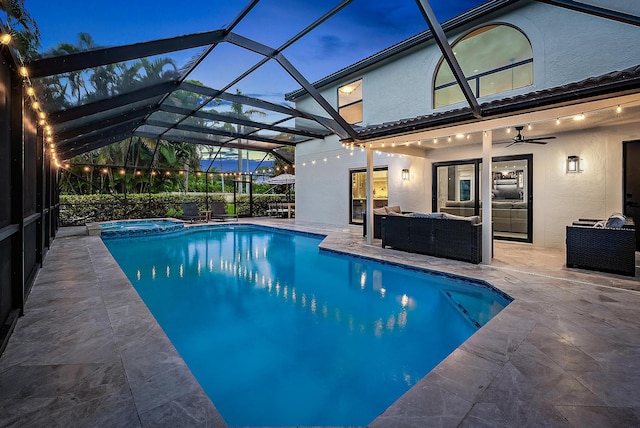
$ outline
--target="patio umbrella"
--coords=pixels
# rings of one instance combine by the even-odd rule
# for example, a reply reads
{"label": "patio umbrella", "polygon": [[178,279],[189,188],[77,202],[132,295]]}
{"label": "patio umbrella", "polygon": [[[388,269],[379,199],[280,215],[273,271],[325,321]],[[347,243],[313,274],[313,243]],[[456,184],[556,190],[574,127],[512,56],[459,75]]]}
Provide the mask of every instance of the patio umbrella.
{"label": "patio umbrella", "polygon": [[287,185],[287,203],[290,198],[290,185],[295,183],[295,175],[286,173],[284,173],[266,180],[266,183],[274,185]]}
{"label": "patio umbrella", "polygon": [[286,173],[285,174],[281,174],[279,175],[266,180],[266,183],[276,185],[286,185],[295,184],[295,175]]}

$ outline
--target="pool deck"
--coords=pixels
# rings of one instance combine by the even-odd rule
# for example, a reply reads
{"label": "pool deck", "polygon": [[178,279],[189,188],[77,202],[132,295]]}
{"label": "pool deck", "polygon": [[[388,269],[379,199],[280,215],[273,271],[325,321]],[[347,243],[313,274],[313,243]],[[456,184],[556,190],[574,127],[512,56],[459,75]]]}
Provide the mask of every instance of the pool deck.
{"label": "pool deck", "polygon": [[[401,252],[366,244],[359,226],[336,227],[289,220],[257,219],[246,222],[328,235],[320,246],[333,250],[485,280],[515,298],[509,306],[463,344],[368,426],[373,427],[607,427],[640,427],[640,279],[564,267],[564,250],[543,249],[524,244],[495,241],[495,257],[490,267]],[[25,316],[21,317],[0,361],[0,426],[25,427],[66,426],[225,427],[223,420],[98,237],[88,236],[85,227],[60,228],[26,303]]]}

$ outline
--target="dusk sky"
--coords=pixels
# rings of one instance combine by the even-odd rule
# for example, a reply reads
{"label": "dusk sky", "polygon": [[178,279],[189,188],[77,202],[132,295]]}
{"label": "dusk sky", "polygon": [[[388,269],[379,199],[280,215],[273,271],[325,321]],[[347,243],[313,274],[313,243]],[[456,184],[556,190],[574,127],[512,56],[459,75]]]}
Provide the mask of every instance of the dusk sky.
{"label": "dusk sky", "polygon": [[[162,0],[113,0],[109,2],[79,2],[75,0],[25,0],[25,7],[35,19],[41,31],[43,49],[47,50],[63,42],[77,43],[79,32],[90,33],[96,46],[115,46],[219,29],[229,23],[248,2],[241,0],[194,0],[182,2]],[[283,53],[289,60],[311,82],[317,80],[426,29],[427,25],[414,0],[379,1],[375,0],[355,0]],[[277,47],[338,4],[339,0],[262,0],[233,31],[272,47]],[[261,57],[228,44],[221,44],[217,48],[190,78],[196,79],[213,88],[221,87],[257,62]],[[282,98],[282,94],[300,88],[297,83],[271,61],[258,72],[239,83],[238,87],[245,93],[268,98]],[[485,2],[487,0],[431,0],[432,7],[441,22]],[[197,49],[179,54],[170,54],[181,66],[201,50]]]}

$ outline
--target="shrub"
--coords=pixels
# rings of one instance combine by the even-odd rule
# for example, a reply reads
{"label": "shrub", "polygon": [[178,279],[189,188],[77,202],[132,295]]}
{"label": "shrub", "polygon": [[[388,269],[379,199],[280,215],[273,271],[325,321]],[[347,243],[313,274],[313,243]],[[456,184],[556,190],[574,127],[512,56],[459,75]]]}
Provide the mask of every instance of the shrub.
{"label": "shrub", "polygon": [[[90,222],[145,218],[179,217],[182,213],[181,202],[196,202],[200,210],[205,210],[207,206],[207,196],[202,194],[129,194],[125,199],[123,195],[93,194],[91,195],[60,195],[60,222],[61,226],[76,225],[82,225]],[[215,201],[225,201],[224,195],[208,195],[209,203]]]}
{"label": "shrub", "polygon": [[[130,219],[157,218],[171,217],[178,218],[182,215],[181,202],[196,202],[199,209],[203,211],[207,209],[207,195],[198,193],[184,194],[162,193],[164,194],[130,194],[125,198],[120,194],[60,195],[60,222],[61,226],[82,225],[92,222],[108,221]],[[269,203],[285,202],[286,196],[280,194],[254,195],[253,202],[253,214],[250,210],[249,195],[243,194],[236,197],[236,208],[238,216],[266,216]],[[209,194],[208,199],[209,203],[216,201],[226,201],[225,196],[221,194]],[[234,210],[233,203],[227,202],[227,211],[232,214]]]}

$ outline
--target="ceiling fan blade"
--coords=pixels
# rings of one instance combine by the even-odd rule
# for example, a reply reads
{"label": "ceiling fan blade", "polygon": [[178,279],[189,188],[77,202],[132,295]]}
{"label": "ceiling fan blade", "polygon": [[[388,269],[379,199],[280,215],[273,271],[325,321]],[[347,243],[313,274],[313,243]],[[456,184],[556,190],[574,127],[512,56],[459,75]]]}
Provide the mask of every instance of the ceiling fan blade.
{"label": "ceiling fan blade", "polygon": [[516,142],[512,142],[505,146],[505,148],[506,148],[510,147],[516,144],[519,144]]}
{"label": "ceiling fan blade", "polygon": [[[556,139],[556,137],[554,136],[549,136],[545,137],[539,137],[533,138],[530,140],[541,140]],[[528,139],[527,141],[529,141]]]}
{"label": "ceiling fan blade", "polygon": [[524,143],[539,144],[544,145],[548,143],[544,141],[530,140],[525,140]]}

